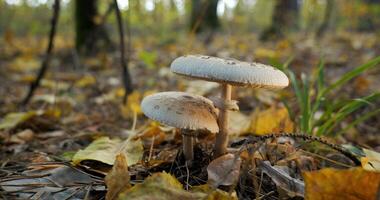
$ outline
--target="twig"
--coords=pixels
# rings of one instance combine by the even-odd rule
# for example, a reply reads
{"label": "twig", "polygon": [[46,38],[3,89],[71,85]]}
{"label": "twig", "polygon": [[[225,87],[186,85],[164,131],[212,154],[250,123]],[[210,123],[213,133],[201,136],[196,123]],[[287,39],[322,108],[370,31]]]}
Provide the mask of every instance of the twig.
{"label": "twig", "polygon": [[[128,69],[129,57],[128,55],[126,60],[125,57],[125,52],[124,35],[123,24],[120,10],[118,6],[117,0],[114,0],[116,14],[119,32],[120,40],[120,49],[121,59],[122,73],[125,92],[123,100],[124,105],[125,104],[127,100],[127,96],[131,93],[132,93],[133,89],[130,74]],[[129,27],[129,23],[127,24]],[[126,21],[129,22],[128,20]]]}
{"label": "twig", "polygon": [[58,22],[60,7],[60,2],[59,0],[55,0],[53,6],[53,14],[51,22],[51,28],[49,36],[49,41],[48,46],[46,50],[46,54],[42,62],[41,68],[40,69],[35,80],[30,86],[30,88],[26,96],[22,102],[22,105],[27,105],[31,98],[32,98],[35,91],[38,87],[40,84],[41,79],[43,78],[48,68],[52,50],[54,45],[54,39],[56,31],[56,26]]}
{"label": "twig", "polygon": [[305,134],[285,133],[280,133],[278,134],[271,134],[260,136],[250,135],[247,139],[243,139],[243,140],[232,144],[232,146],[241,145],[248,143],[253,143],[271,138],[285,137],[298,138],[308,141],[315,141],[323,144],[341,153],[353,161],[355,165],[359,166],[361,165],[361,161],[354,155],[350,152],[344,149],[338,145],[331,143],[321,137],[313,136]]}

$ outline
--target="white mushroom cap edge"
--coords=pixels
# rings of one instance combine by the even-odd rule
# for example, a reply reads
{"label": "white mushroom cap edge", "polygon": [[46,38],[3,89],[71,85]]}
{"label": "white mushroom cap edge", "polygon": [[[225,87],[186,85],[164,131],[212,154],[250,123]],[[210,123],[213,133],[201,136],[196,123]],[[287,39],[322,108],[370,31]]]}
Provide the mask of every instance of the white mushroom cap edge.
{"label": "white mushroom cap edge", "polygon": [[212,101],[204,97],[187,93],[181,92],[162,92],[147,96],[142,100],[141,105],[142,110],[144,114],[148,117],[161,123],[166,125],[171,126],[178,128],[190,130],[206,130],[210,132],[215,133],[219,131],[217,122],[216,109],[213,105]]}
{"label": "white mushroom cap edge", "polygon": [[237,86],[247,86],[256,88],[279,89],[289,86],[289,78],[281,71],[273,67],[259,63],[252,63],[244,62],[232,59],[224,59],[215,57],[200,55],[188,55],[186,56],[182,56],[174,60],[171,65],[171,71],[177,74],[194,78],[217,82],[225,83]]}

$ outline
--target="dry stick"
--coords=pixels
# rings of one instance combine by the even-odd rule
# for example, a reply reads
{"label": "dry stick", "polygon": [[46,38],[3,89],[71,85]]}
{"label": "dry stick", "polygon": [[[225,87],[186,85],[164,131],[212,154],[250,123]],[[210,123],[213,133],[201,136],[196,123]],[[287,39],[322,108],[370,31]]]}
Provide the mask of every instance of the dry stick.
{"label": "dry stick", "polygon": [[28,104],[34,93],[40,84],[41,79],[43,78],[48,68],[52,50],[54,45],[54,39],[56,31],[56,26],[58,22],[60,7],[60,2],[59,0],[55,0],[53,6],[53,14],[51,22],[51,28],[49,36],[49,41],[48,46],[46,50],[46,54],[42,62],[41,68],[40,69],[35,80],[30,86],[30,88],[26,96],[22,102],[22,106]]}
{"label": "dry stick", "polygon": [[[123,24],[120,10],[118,6],[117,0],[114,0],[115,9],[116,13],[117,20],[119,33],[120,39],[120,51],[122,71],[122,76],[124,85],[125,92],[123,100],[123,103],[126,104],[127,98],[127,97],[133,90],[131,79],[128,67],[129,59],[129,55],[126,60],[125,57],[125,52],[124,35]],[[129,27],[129,20],[127,20],[128,24],[127,24]]]}
{"label": "dry stick", "polygon": [[354,155],[350,152],[344,149],[338,145],[332,143],[320,137],[303,134],[287,133],[282,133],[278,134],[274,133],[276,134],[270,134],[261,136],[257,136],[253,135],[248,137],[248,138],[234,144],[233,143],[234,147],[236,145],[250,143],[254,143],[271,138],[286,137],[295,138],[299,138],[308,141],[315,141],[323,144],[341,153],[353,161],[355,165],[359,166],[361,165],[361,161]]}

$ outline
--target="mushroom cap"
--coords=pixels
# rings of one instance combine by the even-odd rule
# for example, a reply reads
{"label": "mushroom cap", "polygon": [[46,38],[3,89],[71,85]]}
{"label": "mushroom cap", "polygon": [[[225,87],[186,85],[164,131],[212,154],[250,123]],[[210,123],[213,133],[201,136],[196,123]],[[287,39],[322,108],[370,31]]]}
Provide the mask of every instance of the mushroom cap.
{"label": "mushroom cap", "polygon": [[286,87],[289,83],[288,77],[281,71],[270,66],[259,63],[252,63],[244,62],[232,59],[224,59],[215,57],[200,55],[189,55],[176,58],[171,65],[171,71],[177,74],[185,76],[209,81],[225,83],[237,86],[247,86],[256,88],[279,89]]}
{"label": "mushroom cap", "polygon": [[162,92],[147,96],[142,100],[141,105],[142,110],[145,115],[150,118],[166,125],[171,126],[178,128],[190,130],[206,130],[210,132],[215,133],[219,131],[216,114],[216,109],[213,105],[212,101],[204,97],[183,92]]}

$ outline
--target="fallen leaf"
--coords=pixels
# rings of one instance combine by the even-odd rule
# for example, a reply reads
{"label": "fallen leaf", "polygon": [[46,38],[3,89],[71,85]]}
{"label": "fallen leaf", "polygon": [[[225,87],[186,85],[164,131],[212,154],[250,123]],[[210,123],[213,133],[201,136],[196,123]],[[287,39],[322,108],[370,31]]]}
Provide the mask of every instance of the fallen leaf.
{"label": "fallen leaf", "polygon": [[13,129],[19,126],[24,125],[25,125],[25,128],[31,128],[33,131],[35,127],[38,130],[46,130],[54,128],[61,114],[60,110],[56,109],[47,109],[45,110],[34,110],[26,112],[14,113],[10,113],[6,115],[0,123],[0,130],[8,129]]}
{"label": "fallen leaf", "polygon": [[380,172],[380,153],[363,148],[364,154],[365,152],[365,157],[362,157],[361,160],[362,165],[363,169],[367,170],[372,171]]}
{"label": "fallen leaf", "polygon": [[87,87],[95,84],[96,82],[96,80],[94,76],[90,75],[86,75],[84,76],[80,79],[76,81],[74,85],[77,87]]}
{"label": "fallen leaf", "polygon": [[339,170],[330,168],[326,168],[318,171],[304,172],[303,175],[305,182],[305,199],[312,200],[333,200],[337,199],[354,200],[375,200],[377,197],[378,190],[380,186],[380,173],[373,172],[367,171],[361,168],[354,168],[343,170]]}
{"label": "fallen leaf", "polygon": [[19,57],[15,59],[9,65],[9,69],[15,72],[30,72],[36,70],[40,67],[40,61],[34,57]]}
{"label": "fallen leaf", "polygon": [[202,199],[208,195],[198,192],[192,193],[184,190],[182,185],[176,178],[165,172],[161,173],[156,173],[149,177],[145,179],[143,183],[138,184],[127,190],[119,195],[119,200],[147,200],[151,199],[160,200],[179,200],[177,199],[185,200]]}
{"label": "fallen leaf", "polygon": [[[123,117],[127,118],[134,117],[134,115],[141,115],[142,113],[142,111],[140,105],[142,98],[143,97],[153,92],[151,91],[146,91],[143,95],[142,93],[138,91],[134,91],[132,94],[128,95],[127,101],[127,105],[123,105],[125,104],[120,105],[120,108],[122,112]],[[119,97],[123,97],[124,94],[124,90],[122,90],[122,95],[118,94]]]}
{"label": "fallen leaf", "polygon": [[239,135],[246,132],[249,129],[251,121],[250,117],[240,112],[230,112],[229,115],[229,134],[232,135]]}
{"label": "fallen leaf", "polygon": [[199,192],[207,194],[207,196],[201,199],[206,200],[236,200],[238,199],[235,191],[230,194],[226,192],[219,189],[216,189],[208,184],[203,184],[205,185],[193,186],[191,189],[192,192]]}
{"label": "fallen leaf", "polygon": [[10,143],[23,144],[26,142],[31,141],[34,137],[34,132],[32,130],[28,129],[26,129],[11,136],[9,140]]}
{"label": "fallen leaf", "polygon": [[53,94],[46,94],[42,95],[35,95],[37,96],[33,97],[33,101],[40,101],[45,102],[51,104],[67,104],[69,106],[74,106],[76,103],[74,99],[68,96],[57,96]]}
{"label": "fallen leaf", "polygon": [[41,86],[44,87],[51,89],[58,90],[60,91],[69,89],[70,85],[68,83],[61,81],[52,80],[46,79],[42,79],[41,82]]}
{"label": "fallen leaf", "polygon": [[136,139],[131,135],[127,140],[123,141],[119,139],[111,139],[108,137],[102,137],[92,142],[88,147],[83,150],[79,150],[74,156],[72,162],[76,165],[85,160],[93,160],[101,162],[109,165],[113,165],[115,161],[116,155],[122,152],[126,155],[128,166],[134,165],[142,159],[143,153],[143,147],[142,143],[140,139]]}
{"label": "fallen leaf", "polygon": [[[98,199],[101,197],[96,197],[96,193],[105,191],[104,185],[98,184],[101,180],[84,172],[80,169],[61,164],[45,164],[34,163],[33,165],[29,166],[27,171],[23,171],[21,176],[16,174],[5,179],[0,179],[0,189],[3,191],[10,192],[17,196],[20,199],[84,199],[87,193],[89,193],[89,199]],[[45,198],[40,198],[43,192]],[[91,187],[87,186],[91,185]]]}
{"label": "fallen leaf", "polygon": [[259,166],[263,173],[267,174],[273,181],[276,185],[277,186],[285,191],[289,197],[300,196],[300,197],[304,197],[304,183],[300,180],[294,178],[290,176],[288,172],[285,170],[287,166],[272,166],[269,161],[263,161],[265,162],[260,162]]}
{"label": "fallen leaf", "polygon": [[220,185],[224,185],[227,186],[232,185],[237,183],[239,177],[241,161],[240,156],[229,153],[225,155],[221,156],[214,160],[209,164],[207,168],[208,178],[208,183],[216,187]]}
{"label": "fallen leaf", "polygon": [[279,54],[275,51],[270,49],[262,48],[257,48],[254,54],[255,54],[255,57],[260,59],[271,58],[278,58]]}
{"label": "fallen leaf", "polygon": [[263,135],[272,133],[289,132],[293,132],[294,128],[294,125],[290,118],[289,114],[286,108],[284,107],[279,108],[275,107],[272,107],[268,109],[260,112],[259,112],[253,116],[252,122],[249,129],[250,131],[251,132],[259,135]]}
{"label": "fallen leaf", "polygon": [[15,127],[19,124],[26,121],[31,118],[37,115],[38,113],[35,111],[29,111],[29,112],[11,113],[7,114],[0,123],[0,130],[5,129],[10,129]]}
{"label": "fallen leaf", "polygon": [[116,159],[114,164],[110,172],[106,175],[105,180],[106,186],[107,184],[107,189],[106,200],[111,200],[116,199],[121,192],[129,188],[130,188],[130,178],[128,170],[128,165],[127,160],[124,154],[123,153],[116,155]]}

